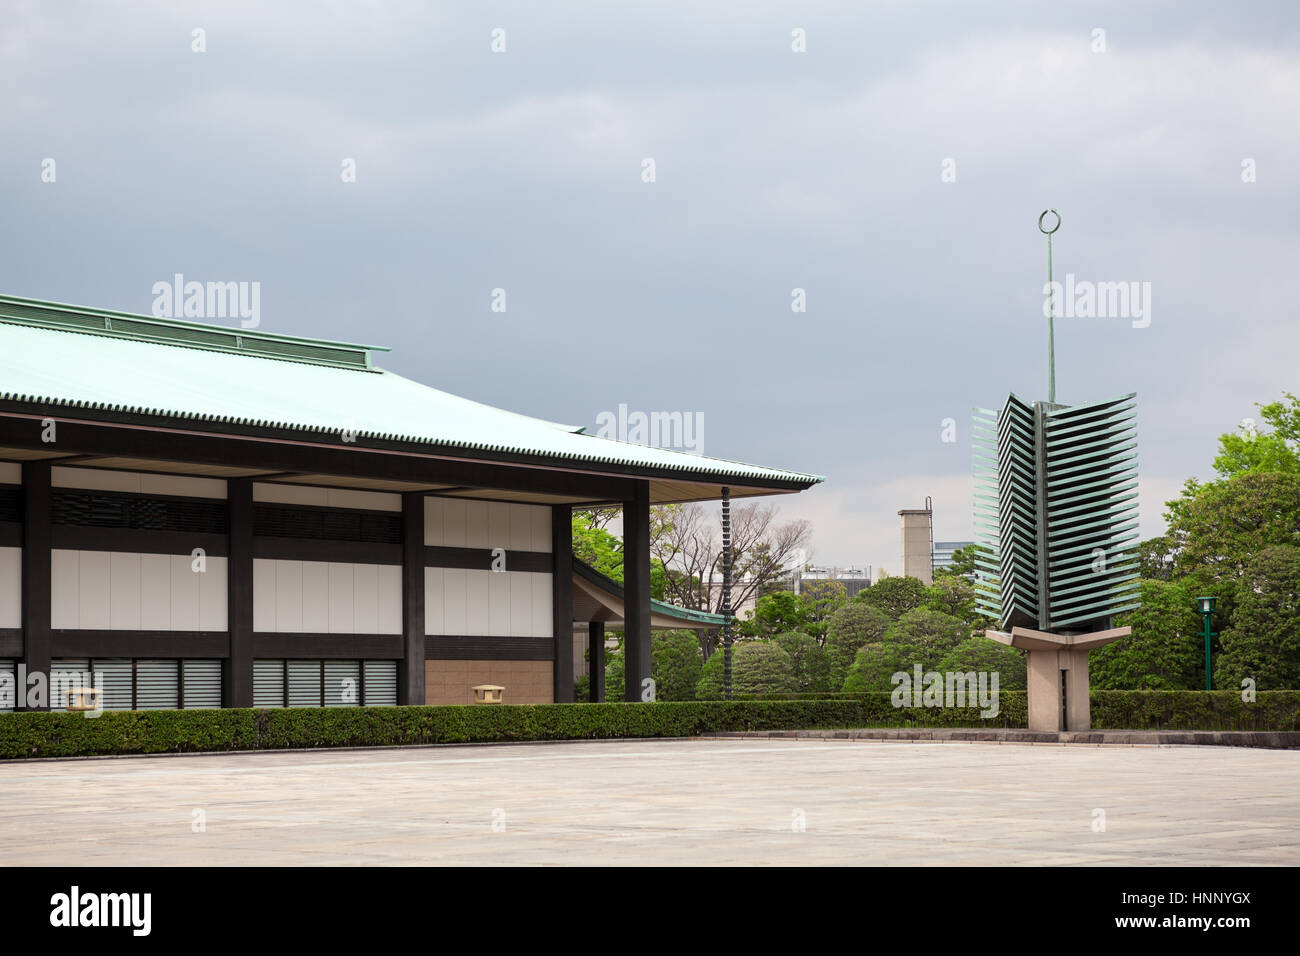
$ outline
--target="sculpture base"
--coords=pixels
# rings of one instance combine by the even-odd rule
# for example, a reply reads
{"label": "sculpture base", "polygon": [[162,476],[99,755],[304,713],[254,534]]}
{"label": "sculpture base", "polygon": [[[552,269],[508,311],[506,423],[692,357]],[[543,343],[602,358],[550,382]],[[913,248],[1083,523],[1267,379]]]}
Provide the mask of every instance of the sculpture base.
{"label": "sculpture base", "polygon": [[1054,633],[1014,627],[1010,633],[988,630],[986,636],[1001,643],[1027,651],[1028,689],[1028,730],[1048,732],[1090,730],[1090,687],[1087,656],[1090,650],[1130,634],[1131,628],[1125,627],[1087,633]]}

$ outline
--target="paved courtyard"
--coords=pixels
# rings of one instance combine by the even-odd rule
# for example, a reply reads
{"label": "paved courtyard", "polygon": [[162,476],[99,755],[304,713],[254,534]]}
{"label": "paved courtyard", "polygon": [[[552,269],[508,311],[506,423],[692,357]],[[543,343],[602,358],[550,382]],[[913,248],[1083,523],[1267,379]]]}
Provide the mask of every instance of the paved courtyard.
{"label": "paved courtyard", "polygon": [[707,739],[108,759],[0,764],[0,865],[93,864],[229,865],[398,864],[820,864],[1300,864],[1300,752],[1208,747],[1115,747],[955,743],[939,744]]}

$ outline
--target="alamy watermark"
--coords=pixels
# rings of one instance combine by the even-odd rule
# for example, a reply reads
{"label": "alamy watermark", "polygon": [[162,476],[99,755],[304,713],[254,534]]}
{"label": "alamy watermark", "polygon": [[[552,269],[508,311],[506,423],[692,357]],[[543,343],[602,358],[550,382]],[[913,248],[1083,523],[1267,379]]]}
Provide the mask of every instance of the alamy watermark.
{"label": "alamy watermark", "polygon": [[629,411],[627,404],[619,404],[617,412],[603,411],[596,416],[597,428],[596,437],[677,450],[696,455],[703,455],[704,413],[657,411],[649,412]]}
{"label": "alamy watermark", "polygon": [[238,318],[243,328],[251,329],[260,326],[260,281],[242,281],[210,282],[186,281],[183,274],[176,273],[171,282],[161,281],[154,283],[151,290],[154,298],[151,309],[153,316],[162,318],[228,319]]}
{"label": "alamy watermark", "polygon": [[1045,283],[1042,290],[1044,296],[1043,317],[1050,317],[1054,310],[1057,317],[1076,318],[1113,318],[1130,319],[1133,328],[1147,328],[1151,322],[1151,282],[1124,281],[1110,282],[1096,282],[1089,280],[1076,280],[1074,273],[1068,273],[1064,283],[1057,281]]}
{"label": "alamy watermark", "polygon": [[898,671],[891,676],[891,683],[896,686],[891,695],[891,702],[895,708],[909,707],[926,708],[964,708],[970,706],[979,706],[981,718],[994,718],[999,712],[999,672],[951,672],[925,671],[919,662],[912,672]]}

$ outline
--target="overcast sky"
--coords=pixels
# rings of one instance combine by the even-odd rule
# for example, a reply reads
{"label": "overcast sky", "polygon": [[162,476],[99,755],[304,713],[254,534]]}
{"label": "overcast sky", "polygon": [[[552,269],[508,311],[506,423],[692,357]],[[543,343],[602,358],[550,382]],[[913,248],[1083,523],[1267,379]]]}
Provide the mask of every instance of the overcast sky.
{"label": "overcast sky", "polygon": [[[1061,317],[1057,322],[1058,400],[1069,404],[1138,392],[1144,534],[1160,532],[1162,505],[1189,475],[1207,476],[1217,437],[1285,389],[1300,390],[1300,189],[1300,10],[1295,3],[764,3],[207,3],[55,4],[3,1],[0,8],[0,203],[5,228],[0,293],[149,313],[156,281],[259,281],[263,330],[391,345],[380,364],[436,387],[520,412],[595,428],[597,415],[619,407],[704,414],[704,454],[827,475],[825,486],[779,501],[784,516],[811,520],[815,561],[900,569],[897,511],[934,496],[937,539],[970,537],[970,408],[1000,405],[1010,389],[1027,399],[1046,398],[1045,243],[1035,220],[1050,205],[1064,217],[1053,244],[1057,279],[1150,283],[1150,319]],[[492,312],[492,289],[505,289],[507,311]],[[792,312],[792,290],[805,289],[806,313]],[[943,442],[944,419],[956,421],[956,442]],[[344,160],[355,161],[356,182],[343,182]]]}

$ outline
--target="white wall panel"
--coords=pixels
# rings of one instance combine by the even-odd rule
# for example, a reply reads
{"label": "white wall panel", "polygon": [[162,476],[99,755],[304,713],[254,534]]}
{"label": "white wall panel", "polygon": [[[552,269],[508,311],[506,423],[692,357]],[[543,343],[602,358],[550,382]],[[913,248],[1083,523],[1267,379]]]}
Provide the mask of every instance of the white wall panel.
{"label": "white wall panel", "polygon": [[79,625],[79,554],[76,550],[52,549],[51,556],[52,567],[51,626],[56,629],[76,629]]}
{"label": "white wall panel", "polygon": [[402,567],[393,565],[378,565],[379,606],[378,611],[378,632],[386,634],[401,634],[403,626],[402,578]]}
{"label": "white wall panel", "polygon": [[267,633],[276,631],[276,584],[275,561],[270,559],[253,559],[253,631]]}
{"label": "white wall panel", "polygon": [[302,631],[302,562],[290,560],[275,560],[276,589],[275,594],[275,631],[280,632],[297,633]]}
{"label": "white wall panel", "polygon": [[532,637],[549,637],[553,633],[551,575],[546,573],[530,573],[526,575],[530,580],[532,591]]}
{"label": "white wall panel", "polygon": [[552,549],[551,530],[552,511],[549,507],[529,506],[519,506],[528,508],[532,521],[532,550],[549,553]]}
{"label": "white wall panel", "polygon": [[189,555],[171,555],[171,629],[196,632],[199,628],[199,611],[200,577],[208,572],[194,571],[193,558]]}
{"label": "white wall panel", "polygon": [[78,556],[79,572],[78,593],[79,615],[78,627],[82,629],[108,629],[110,616],[109,557],[109,552],[79,551]]}
{"label": "white wall panel", "polygon": [[226,481],[217,479],[87,468],[53,466],[51,470],[51,483],[53,487],[189,497],[226,498]]}
{"label": "white wall panel", "polygon": [[490,579],[495,572],[474,569],[466,571],[466,629],[463,633],[468,635],[483,636],[490,635]]}
{"label": "white wall panel", "polygon": [[109,628],[123,630],[141,630],[141,573],[142,555],[138,553],[112,552],[109,556],[109,571],[110,591]]}
{"label": "white wall panel", "polygon": [[425,591],[425,633],[434,635],[447,633],[445,626],[444,602],[444,568],[426,567],[424,571]]}
{"label": "white wall panel", "polygon": [[302,630],[308,633],[330,633],[330,564],[325,562],[311,562],[307,561],[302,563]]}
{"label": "white wall panel", "polygon": [[443,545],[450,547],[466,547],[466,538],[467,502],[462,499],[446,499],[443,506]]}
{"label": "white wall panel", "polygon": [[487,502],[489,528],[488,533],[488,547],[493,548],[498,547],[509,548],[511,539],[510,532],[511,505],[504,502]]}
{"label": "white wall panel", "polygon": [[258,502],[289,504],[346,509],[373,510],[401,512],[401,498],[399,494],[300,485],[255,482],[253,488],[254,500]]}
{"label": "white wall panel", "polygon": [[254,561],[254,630],[258,632],[303,633],[401,633],[401,567],[370,564],[259,559]]}
{"label": "white wall panel", "polygon": [[378,579],[378,566],[371,564],[358,564],[353,566],[354,585],[353,624],[353,633],[378,634],[378,606],[379,602]]}
{"label": "white wall panel", "polygon": [[510,634],[510,576],[511,572],[489,572],[489,634],[497,636]]}
{"label": "white wall panel", "polygon": [[159,554],[140,554],[141,574],[141,619],[140,628],[144,630],[166,630],[171,628],[171,559],[169,555]]}
{"label": "white wall panel", "polygon": [[532,586],[527,572],[506,572],[510,579],[509,585],[510,595],[510,636],[532,636]]}
{"label": "white wall panel", "polygon": [[448,568],[443,573],[444,585],[444,634],[465,635],[467,624],[467,570]]}
{"label": "white wall panel", "polygon": [[21,627],[21,548],[3,547],[0,550],[0,627]]}
{"label": "white wall panel", "polygon": [[227,558],[208,556],[207,561],[207,571],[199,575],[199,631],[225,631],[228,627],[228,596],[227,579],[228,567]]}
{"label": "white wall panel", "polygon": [[330,563],[328,567],[329,579],[329,625],[331,633],[349,633],[355,631],[355,578],[353,565],[341,563]]}
{"label": "white wall panel", "polygon": [[424,506],[425,546],[441,546],[443,542],[443,510],[446,499],[434,497],[425,497]]}
{"label": "white wall panel", "polygon": [[226,630],[227,559],[208,557],[205,572],[192,571],[192,556],[56,549],[51,552],[52,573],[51,624],[55,629],[179,630]]}
{"label": "white wall panel", "polygon": [[496,546],[490,543],[489,534],[488,503],[483,501],[465,500],[465,547],[476,548],[488,548]]}

